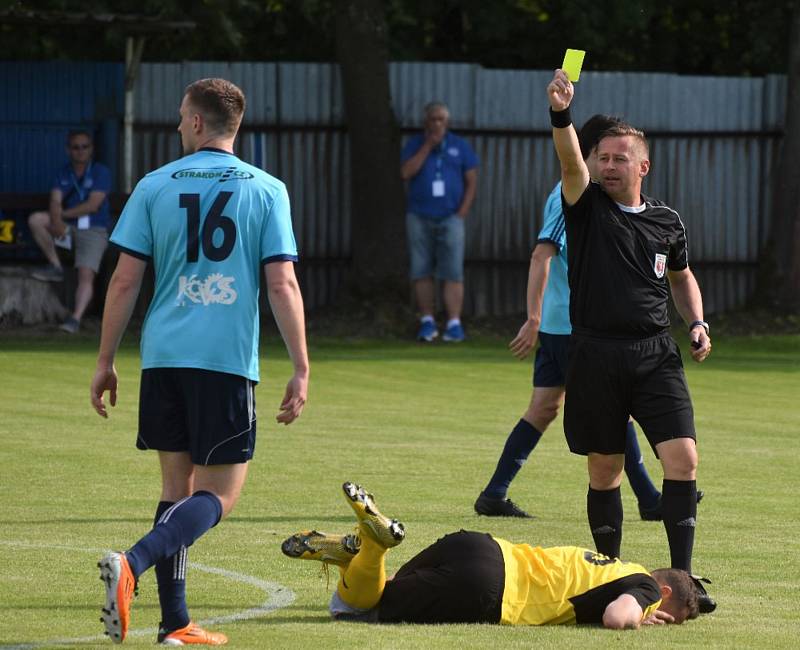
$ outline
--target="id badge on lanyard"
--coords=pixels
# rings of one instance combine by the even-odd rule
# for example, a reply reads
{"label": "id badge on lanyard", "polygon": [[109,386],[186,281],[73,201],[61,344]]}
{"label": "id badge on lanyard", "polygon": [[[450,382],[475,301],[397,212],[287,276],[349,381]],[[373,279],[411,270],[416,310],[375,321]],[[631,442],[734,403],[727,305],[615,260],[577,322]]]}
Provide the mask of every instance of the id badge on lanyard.
{"label": "id badge on lanyard", "polygon": [[443,158],[446,147],[446,140],[443,140],[439,146],[439,152],[436,161],[436,177],[432,182],[432,196],[436,198],[443,197],[445,196],[445,182],[443,178]]}

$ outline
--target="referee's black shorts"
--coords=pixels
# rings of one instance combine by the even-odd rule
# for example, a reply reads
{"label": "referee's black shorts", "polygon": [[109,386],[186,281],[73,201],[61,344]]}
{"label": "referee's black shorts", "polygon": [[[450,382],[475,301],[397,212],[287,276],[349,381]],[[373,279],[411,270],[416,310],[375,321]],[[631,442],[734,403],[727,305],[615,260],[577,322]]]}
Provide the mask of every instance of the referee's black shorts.
{"label": "referee's black shorts", "polygon": [[570,342],[564,415],[564,428],[570,451],[584,455],[590,453],[623,454],[625,450],[626,428],[629,414],[638,422],[654,451],[657,444],[675,438],[696,438],[692,406],[678,345],[667,332],[647,339],[624,340],[597,338],[573,333]]}
{"label": "referee's black shorts", "polygon": [[393,580],[387,581],[379,605],[378,620],[382,623],[406,622],[413,623],[500,623],[505,577],[505,569],[502,552],[496,541],[488,534],[462,530],[445,536],[419,553],[400,568]]}

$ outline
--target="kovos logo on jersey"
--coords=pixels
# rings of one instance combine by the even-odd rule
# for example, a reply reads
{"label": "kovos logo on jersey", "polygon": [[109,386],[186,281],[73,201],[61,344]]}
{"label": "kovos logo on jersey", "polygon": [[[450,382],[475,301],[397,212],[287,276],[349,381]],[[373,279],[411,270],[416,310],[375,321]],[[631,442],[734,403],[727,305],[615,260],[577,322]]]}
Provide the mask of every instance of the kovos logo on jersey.
{"label": "kovos logo on jersey", "polygon": [[184,306],[187,299],[193,303],[207,306],[211,304],[222,304],[229,305],[236,301],[238,293],[230,285],[236,280],[232,277],[226,277],[218,273],[211,273],[202,282],[195,273],[190,276],[180,276],[177,298],[176,299],[178,306]]}
{"label": "kovos logo on jersey", "polygon": [[235,167],[220,167],[218,168],[193,168],[185,169],[174,172],[171,176],[174,179],[208,179],[212,180],[216,179],[222,182],[229,180],[246,180],[254,178],[253,174],[245,170],[239,169]]}

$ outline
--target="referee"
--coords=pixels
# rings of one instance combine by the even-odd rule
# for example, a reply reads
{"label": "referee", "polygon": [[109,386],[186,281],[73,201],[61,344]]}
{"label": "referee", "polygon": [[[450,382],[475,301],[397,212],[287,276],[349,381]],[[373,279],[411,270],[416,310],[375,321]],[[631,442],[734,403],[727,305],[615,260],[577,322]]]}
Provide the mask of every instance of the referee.
{"label": "referee", "polygon": [[[571,452],[587,456],[590,483],[587,498],[587,515],[597,551],[611,557],[620,557],[623,515],[620,488],[624,464],[625,434],[629,414],[638,422],[663,465],[663,520],[670,549],[671,567],[691,571],[697,505],[695,477],[698,459],[692,406],[678,346],[669,334],[668,299],[670,290],[679,313],[689,325],[692,359],[701,363],[712,350],[699,287],[688,266],[686,232],[677,212],[660,202],[641,195],[641,185],[650,168],[648,145],[643,133],[625,124],[611,128],[602,136],[596,149],[598,181],[591,180],[569,112],[575,89],[563,70],[557,70],[547,89],[555,146],[562,169],[562,197],[567,231],[571,321],[573,326],[567,371],[564,428]],[[705,593],[700,599],[700,612],[712,612],[717,604]]]}

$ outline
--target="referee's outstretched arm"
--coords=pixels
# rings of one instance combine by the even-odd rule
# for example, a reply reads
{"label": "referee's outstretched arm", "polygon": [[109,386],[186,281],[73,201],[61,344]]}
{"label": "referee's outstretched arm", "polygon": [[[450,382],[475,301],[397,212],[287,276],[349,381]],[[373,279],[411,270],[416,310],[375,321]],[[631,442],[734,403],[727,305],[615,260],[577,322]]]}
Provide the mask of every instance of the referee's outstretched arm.
{"label": "referee's outstretched arm", "polygon": [[590,182],[590,174],[581,153],[577,134],[572,124],[569,109],[570,104],[574,95],[574,87],[563,70],[558,69],[547,88],[547,92],[550,105],[550,114],[553,127],[553,138],[557,154],[561,164],[562,176],[562,193],[568,205],[576,203]]}

